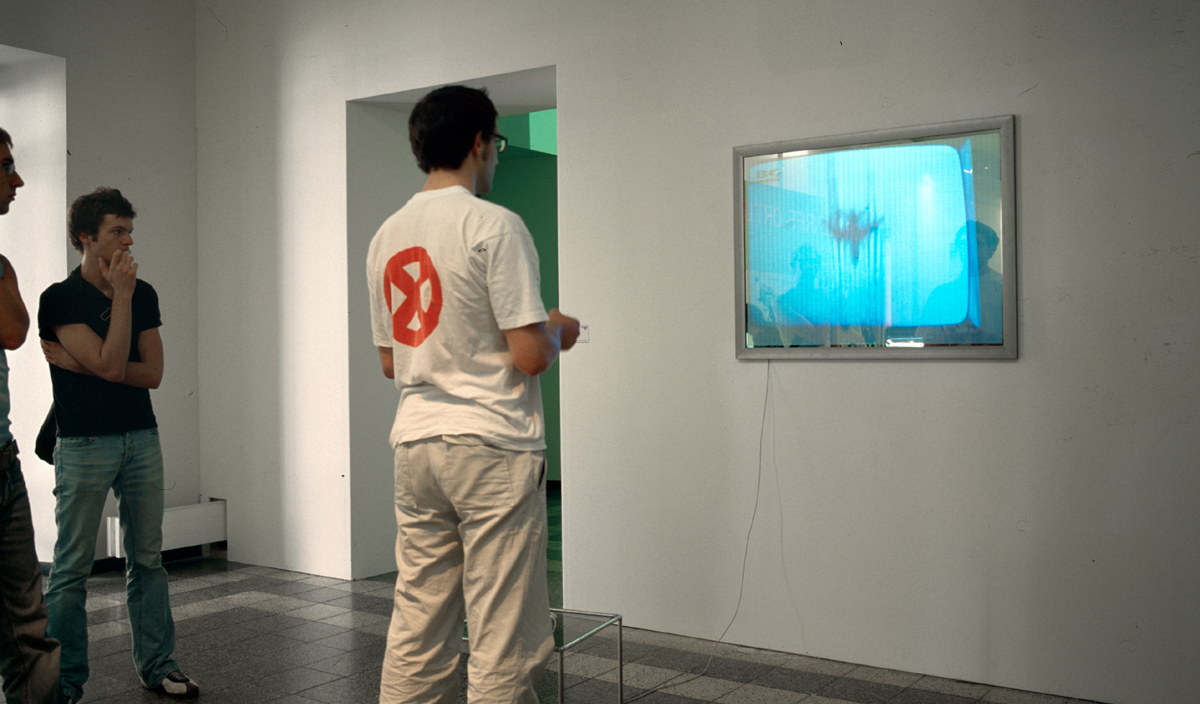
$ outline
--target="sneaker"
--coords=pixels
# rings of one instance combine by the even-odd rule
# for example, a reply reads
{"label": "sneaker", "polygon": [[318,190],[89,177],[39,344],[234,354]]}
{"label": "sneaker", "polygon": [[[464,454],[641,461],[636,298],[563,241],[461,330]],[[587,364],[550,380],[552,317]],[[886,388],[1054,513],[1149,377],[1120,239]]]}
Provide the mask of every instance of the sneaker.
{"label": "sneaker", "polygon": [[199,689],[197,685],[180,671],[177,670],[170,673],[163,679],[158,688],[162,693],[175,698],[188,699],[197,697],[199,693]]}

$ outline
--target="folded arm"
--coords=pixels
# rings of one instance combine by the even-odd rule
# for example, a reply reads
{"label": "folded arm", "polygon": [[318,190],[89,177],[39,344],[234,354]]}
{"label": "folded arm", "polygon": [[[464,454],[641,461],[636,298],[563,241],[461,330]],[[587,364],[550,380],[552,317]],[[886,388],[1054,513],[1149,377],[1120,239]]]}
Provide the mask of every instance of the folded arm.
{"label": "folded arm", "polygon": [[[155,389],[160,385],[164,367],[164,356],[162,342],[157,328],[143,330],[138,336],[138,351],[141,362],[129,362],[127,346],[124,366],[118,373],[113,371],[116,365],[107,366],[96,352],[97,345],[103,346],[103,341],[86,325],[79,324],[55,327],[60,342],[42,341],[41,346],[48,362],[69,371],[94,376],[140,388]],[[110,327],[109,338],[112,332]]]}

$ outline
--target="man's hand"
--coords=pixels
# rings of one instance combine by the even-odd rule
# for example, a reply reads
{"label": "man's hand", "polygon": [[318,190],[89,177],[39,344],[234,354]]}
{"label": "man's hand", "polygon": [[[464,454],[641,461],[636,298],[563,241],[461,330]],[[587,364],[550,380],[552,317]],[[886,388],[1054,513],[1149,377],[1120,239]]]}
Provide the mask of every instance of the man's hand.
{"label": "man's hand", "polygon": [[60,343],[47,340],[41,340],[41,347],[47,362],[51,364],[72,372],[91,375],[92,373],[76,360]]}
{"label": "man's hand", "polygon": [[503,330],[515,366],[521,371],[531,376],[537,376],[550,367],[557,358],[560,352],[570,349],[575,343],[580,333],[580,322],[576,319],[561,313],[557,308],[549,313],[550,320],[544,323],[535,323],[518,328]]}
{"label": "man's hand", "polygon": [[98,260],[101,273],[113,288],[114,298],[119,295],[131,297],[135,288],[137,271],[138,266],[129,252],[123,250],[119,250],[113,254],[110,262],[106,263],[102,258]]}
{"label": "man's hand", "polygon": [[556,308],[549,312],[550,324],[558,327],[560,332],[560,350],[565,351],[570,350],[576,342],[580,333],[580,320],[561,313],[560,310]]}

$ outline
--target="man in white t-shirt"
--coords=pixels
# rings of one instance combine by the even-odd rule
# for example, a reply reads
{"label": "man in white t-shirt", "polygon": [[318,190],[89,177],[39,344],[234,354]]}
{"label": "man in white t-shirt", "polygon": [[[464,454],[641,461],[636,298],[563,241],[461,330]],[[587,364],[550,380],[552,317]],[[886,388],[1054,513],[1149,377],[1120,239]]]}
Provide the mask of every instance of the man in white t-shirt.
{"label": "man in white t-shirt", "polygon": [[496,133],[496,110],[485,91],[452,85],[429,93],[414,109],[409,122],[411,145],[427,180],[424,189],[382,225],[372,241],[367,261],[373,331],[384,375],[394,380],[401,396],[390,438],[394,447],[398,577],[381,685],[380,704],[408,702],[454,703],[458,692],[456,677],[464,615],[469,630],[468,697],[472,704],[537,702],[535,687],[553,650],[546,573],[544,415],[537,376],[579,337],[579,321],[554,310],[547,314],[541,300],[537,251],[519,215],[477,197],[488,192],[505,139]]}

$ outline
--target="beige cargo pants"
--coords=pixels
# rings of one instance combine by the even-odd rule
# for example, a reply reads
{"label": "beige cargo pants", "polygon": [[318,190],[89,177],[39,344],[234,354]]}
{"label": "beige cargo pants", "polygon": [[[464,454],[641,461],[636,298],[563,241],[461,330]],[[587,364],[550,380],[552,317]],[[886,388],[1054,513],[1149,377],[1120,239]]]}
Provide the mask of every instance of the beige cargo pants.
{"label": "beige cargo pants", "polygon": [[490,446],[471,436],[446,436],[401,444],[395,452],[395,506],[398,528],[396,556],[399,571],[382,673],[380,704],[455,704],[458,692],[457,672],[465,613],[470,639],[468,667],[468,701],[472,704],[537,704],[536,686],[553,651],[546,568],[547,524],[545,508],[544,453],[512,451]]}

